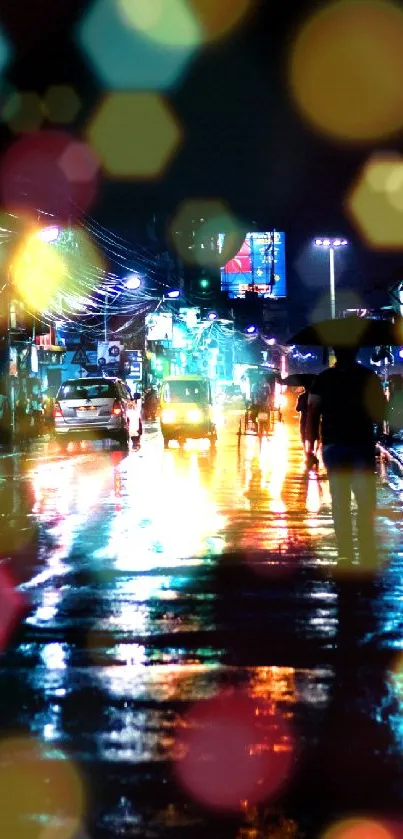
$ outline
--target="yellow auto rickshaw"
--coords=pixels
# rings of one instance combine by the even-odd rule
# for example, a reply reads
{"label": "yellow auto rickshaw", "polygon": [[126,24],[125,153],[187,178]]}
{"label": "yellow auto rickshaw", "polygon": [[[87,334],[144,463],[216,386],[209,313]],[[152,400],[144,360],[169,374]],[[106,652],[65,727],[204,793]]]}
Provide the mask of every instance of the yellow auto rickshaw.
{"label": "yellow auto rickshaw", "polygon": [[160,399],[160,426],[164,441],[164,447],[168,448],[169,440],[177,440],[182,447],[187,439],[209,439],[212,448],[216,446],[217,435],[210,380],[204,376],[187,374],[189,375],[170,376],[163,380]]}

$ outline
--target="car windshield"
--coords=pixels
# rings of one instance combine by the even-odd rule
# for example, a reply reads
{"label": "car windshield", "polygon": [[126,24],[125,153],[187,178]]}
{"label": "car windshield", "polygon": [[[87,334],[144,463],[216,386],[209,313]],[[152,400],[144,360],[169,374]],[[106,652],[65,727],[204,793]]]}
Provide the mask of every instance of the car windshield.
{"label": "car windshield", "polygon": [[81,399],[85,400],[103,397],[109,398],[116,396],[114,384],[110,382],[74,382],[64,384],[61,389],[59,395],[59,399],[64,400]]}
{"label": "car windshield", "polygon": [[164,385],[163,394],[163,400],[168,403],[178,402],[199,403],[208,401],[208,386],[205,382],[185,380],[183,381],[168,382]]}

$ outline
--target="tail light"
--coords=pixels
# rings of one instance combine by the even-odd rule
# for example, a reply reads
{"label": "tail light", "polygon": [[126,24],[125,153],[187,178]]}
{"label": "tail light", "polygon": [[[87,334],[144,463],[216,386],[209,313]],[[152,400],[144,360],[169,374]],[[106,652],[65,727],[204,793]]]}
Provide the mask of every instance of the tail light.
{"label": "tail light", "polygon": [[112,415],[117,416],[123,415],[122,414],[122,409],[117,399],[116,398],[112,409]]}
{"label": "tail light", "polygon": [[61,418],[62,416],[62,412],[59,403],[55,403],[53,410],[53,418]]}

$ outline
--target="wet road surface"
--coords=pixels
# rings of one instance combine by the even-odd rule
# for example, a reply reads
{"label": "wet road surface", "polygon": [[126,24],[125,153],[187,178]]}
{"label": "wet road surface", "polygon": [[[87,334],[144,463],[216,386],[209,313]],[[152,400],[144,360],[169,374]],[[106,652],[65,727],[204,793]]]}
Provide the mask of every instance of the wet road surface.
{"label": "wet road surface", "polygon": [[[379,462],[378,533],[383,570],[375,575],[343,574],[338,570],[327,483],[322,472],[306,474],[293,411],[260,446],[255,437],[236,438],[237,414],[226,415],[215,454],[199,445],[165,451],[156,426],[148,428],[141,451],[124,455],[99,444],[62,453],[49,442],[28,453],[0,457],[0,506],[3,560],[0,569],[0,639],[4,648],[0,672],[2,735],[0,742],[0,834],[18,839],[98,839],[104,837],[200,837],[321,836],[328,825],[358,813],[383,824],[398,819],[403,803],[402,513],[403,481],[392,465]],[[10,596],[10,577],[11,572],[20,599]]]}

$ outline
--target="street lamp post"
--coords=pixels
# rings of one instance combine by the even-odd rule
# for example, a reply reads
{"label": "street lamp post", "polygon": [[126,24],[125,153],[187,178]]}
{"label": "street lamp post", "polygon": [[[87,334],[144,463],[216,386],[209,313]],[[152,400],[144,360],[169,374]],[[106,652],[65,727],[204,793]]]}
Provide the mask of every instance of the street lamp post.
{"label": "street lamp post", "polygon": [[[111,302],[113,304],[125,290],[134,291],[138,290],[141,285],[141,275],[134,272],[127,275],[123,280],[123,286],[114,296]],[[108,339],[108,310],[109,306],[110,292],[106,291],[104,294],[104,310],[103,314],[104,326],[104,342],[107,343]]]}
{"label": "street lamp post", "polygon": [[317,238],[315,241],[315,246],[320,247],[329,251],[329,269],[330,291],[330,305],[331,317],[333,320],[336,316],[335,276],[335,250],[348,244],[347,239],[335,238],[326,238],[322,239]]}

